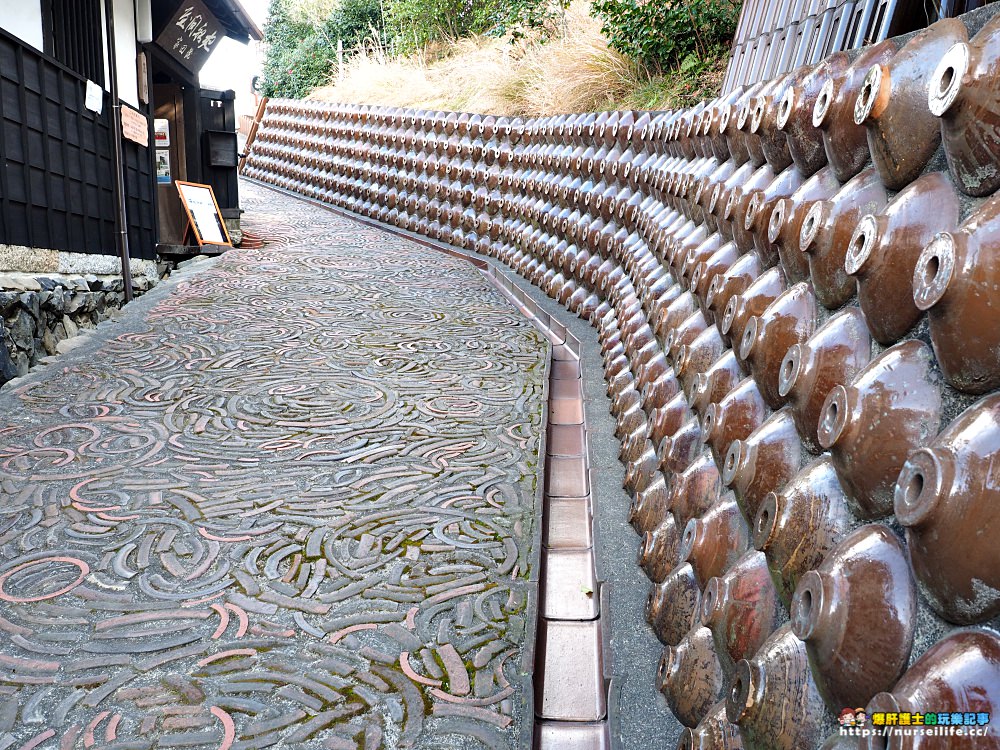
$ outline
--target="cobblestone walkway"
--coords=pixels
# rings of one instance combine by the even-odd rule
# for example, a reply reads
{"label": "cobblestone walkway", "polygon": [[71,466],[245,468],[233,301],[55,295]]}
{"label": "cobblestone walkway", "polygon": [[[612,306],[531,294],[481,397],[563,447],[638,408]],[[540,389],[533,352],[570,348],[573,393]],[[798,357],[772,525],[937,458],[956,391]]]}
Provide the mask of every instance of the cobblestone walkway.
{"label": "cobblestone walkway", "polygon": [[89,345],[0,394],[0,748],[454,748],[515,747],[525,695],[519,684],[527,610],[527,576],[535,539],[534,504],[545,353],[542,338],[469,265],[261,188],[243,185],[248,229],[277,240],[262,250],[230,252],[208,271],[153,292]]}

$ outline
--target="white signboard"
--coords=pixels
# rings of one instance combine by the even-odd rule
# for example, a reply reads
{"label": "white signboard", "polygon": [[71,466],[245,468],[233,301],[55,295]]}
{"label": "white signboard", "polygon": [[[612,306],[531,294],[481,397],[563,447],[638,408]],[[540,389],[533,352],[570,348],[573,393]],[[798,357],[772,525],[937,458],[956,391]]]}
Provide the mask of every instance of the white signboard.
{"label": "white signboard", "polygon": [[211,186],[181,181],[176,181],[177,187],[199,244],[232,245]]}

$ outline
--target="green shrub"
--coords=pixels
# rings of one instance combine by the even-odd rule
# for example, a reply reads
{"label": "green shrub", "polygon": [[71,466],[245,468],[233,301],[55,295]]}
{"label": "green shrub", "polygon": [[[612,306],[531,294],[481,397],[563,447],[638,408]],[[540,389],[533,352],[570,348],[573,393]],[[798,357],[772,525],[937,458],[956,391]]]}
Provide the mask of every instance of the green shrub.
{"label": "green shrub", "polygon": [[395,37],[397,50],[404,53],[418,50],[433,42],[455,39],[488,31],[494,25],[495,5],[502,0],[390,0],[386,9],[388,31]]}
{"label": "green shrub", "polygon": [[326,23],[325,28],[326,34],[334,48],[338,39],[342,40],[344,48],[348,50],[352,49],[373,36],[382,40],[384,33],[384,22],[380,0],[342,0],[336,7]]}
{"label": "green shrub", "polygon": [[509,0],[497,4],[494,17],[494,25],[490,32],[494,36],[510,35],[510,41],[513,43],[530,36],[545,41],[556,35],[560,28],[560,24],[565,21],[565,11],[569,6],[569,0]]}
{"label": "green shrub", "polygon": [[737,0],[593,0],[592,9],[602,22],[602,32],[609,41],[611,47],[626,55],[642,61],[661,71],[676,67],[693,53],[699,58],[709,55],[717,48],[730,42],[737,24],[741,3]]}

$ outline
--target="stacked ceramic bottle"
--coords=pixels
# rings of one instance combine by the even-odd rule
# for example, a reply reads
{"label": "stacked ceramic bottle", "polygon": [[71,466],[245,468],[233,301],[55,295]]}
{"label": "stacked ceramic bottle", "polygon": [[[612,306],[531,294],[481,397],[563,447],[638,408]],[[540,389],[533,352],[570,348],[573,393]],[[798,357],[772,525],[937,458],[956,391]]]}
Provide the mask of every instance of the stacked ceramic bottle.
{"label": "stacked ceramic bottle", "polygon": [[[995,717],[1000,706],[1000,553],[1000,488],[996,466],[1000,442],[1000,255],[1000,78],[1000,17],[981,28],[970,20],[943,20],[920,34],[845,53],[719,100],[676,112],[607,112],[529,119],[272,100],[244,175],[502,262],[597,327],[643,568],[652,582],[646,617],[664,645],[659,688],[686,729],[682,747],[808,748],[858,743],[836,734],[836,716],[845,708],[901,713],[948,711]],[[992,734],[969,747],[999,747],[1000,734]],[[896,736],[897,747],[916,747],[920,738]]]}

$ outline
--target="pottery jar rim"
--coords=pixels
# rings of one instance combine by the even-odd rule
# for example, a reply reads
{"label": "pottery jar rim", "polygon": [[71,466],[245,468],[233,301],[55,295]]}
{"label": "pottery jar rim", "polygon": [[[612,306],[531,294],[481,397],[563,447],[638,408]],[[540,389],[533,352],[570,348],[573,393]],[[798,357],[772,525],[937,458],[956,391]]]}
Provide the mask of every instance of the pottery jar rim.
{"label": "pottery jar rim", "polygon": [[819,128],[823,125],[834,98],[834,81],[832,76],[827,78],[820,90],[813,108],[812,121],[814,127]]}
{"label": "pottery jar rim", "polygon": [[836,444],[848,429],[851,423],[856,421],[856,415],[851,413],[856,410],[858,401],[856,390],[840,384],[834,387],[827,396],[821,409],[817,431],[818,441],[823,449],[830,449]]}
{"label": "pottery jar rim", "polygon": [[779,130],[784,130],[790,119],[796,96],[796,87],[790,85],[784,93],[781,100],[778,105],[776,117],[776,125]]}
{"label": "pottery jar rim", "polygon": [[958,245],[966,239],[963,235],[941,232],[934,237],[924,248],[918,258],[913,275],[913,298],[918,309],[925,311],[939,303],[944,296],[954,276],[957,260]]}
{"label": "pottery jar rim", "polygon": [[769,548],[778,525],[778,519],[786,503],[784,497],[774,492],[769,492],[765,497],[759,508],[753,524],[753,547],[759,551],[764,552]]}
{"label": "pottery jar rim", "polygon": [[851,276],[867,273],[876,254],[874,252],[886,223],[886,218],[883,216],[877,217],[872,214],[865,214],[858,223],[849,241],[844,264],[845,272]]}
{"label": "pottery jar rim", "polygon": [[779,370],[778,393],[782,398],[786,398],[795,386],[802,371],[806,346],[800,342],[790,346],[783,359]]}
{"label": "pottery jar rim", "polygon": [[947,456],[932,448],[922,447],[911,453],[901,471],[895,487],[894,496],[894,511],[899,522],[903,525],[909,527],[920,525],[930,519],[949,485],[955,469]]}
{"label": "pottery jar rim", "polygon": [[765,675],[761,667],[743,658],[737,663],[734,677],[732,681],[726,703],[726,711],[727,717],[731,723],[739,724],[762,699],[765,679]]}
{"label": "pottery jar rim", "polygon": [[930,79],[928,94],[928,106],[933,115],[941,117],[951,108],[958,97],[963,83],[970,66],[971,58],[971,49],[969,44],[965,42],[957,42],[943,55]]}
{"label": "pottery jar rim", "polygon": [[854,107],[854,123],[862,126],[868,119],[878,119],[885,110],[889,102],[891,86],[891,80],[889,68],[877,63],[870,67],[863,82]]}
{"label": "pottery jar rim", "polygon": [[700,621],[703,626],[709,627],[720,620],[727,599],[729,587],[725,577],[713,577],[706,584],[704,593],[701,602]]}
{"label": "pottery jar rim", "polygon": [[[785,215],[786,211],[786,207],[791,207],[791,200],[782,198],[775,202],[769,221],[767,233],[768,239],[772,244],[777,242],[786,219]],[[791,210],[789,210],[789,222],[791,219]]]}
{"label": "pottery jar rim", "polygon": [[827,578],[823,572],[818,570],[811,570],[804,574],[800,580],[793,595],[790,608],[792,630],[799,639],[806,642],[815,637],[825,610],[830,605],[827,601],[825,586]]}
{"label": "pottery jar rim", "polygon": [[799,240],[799,246],[800,252],[806,253],[811,252],[812,246],[818,235],[820,227],[825,220],[829,210],[828,205],[828,201],[822,200],[816,200],[809,208],[803,220],[800,231]]}

